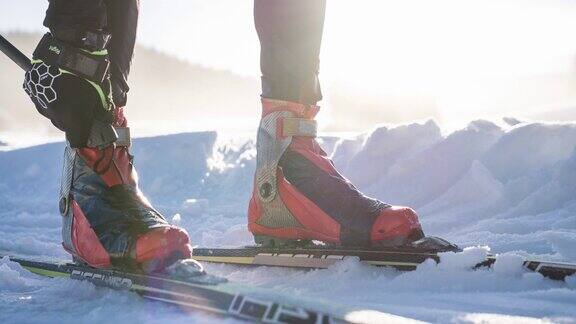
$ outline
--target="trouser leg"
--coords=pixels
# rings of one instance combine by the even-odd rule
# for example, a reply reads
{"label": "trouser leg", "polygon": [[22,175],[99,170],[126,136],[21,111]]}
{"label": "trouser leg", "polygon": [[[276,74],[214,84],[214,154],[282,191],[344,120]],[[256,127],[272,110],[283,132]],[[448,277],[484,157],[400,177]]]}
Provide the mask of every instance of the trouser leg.
{"label": "trouser leg", "polygon": [[321,43],[326,4],[325,0],[255,0],[254,11],[255,23],[261,46],[260,62],[262,74],[262,97],[266,98],[283,100],[307,104],[314,104],[322,99],[318,78],[320,45]]}

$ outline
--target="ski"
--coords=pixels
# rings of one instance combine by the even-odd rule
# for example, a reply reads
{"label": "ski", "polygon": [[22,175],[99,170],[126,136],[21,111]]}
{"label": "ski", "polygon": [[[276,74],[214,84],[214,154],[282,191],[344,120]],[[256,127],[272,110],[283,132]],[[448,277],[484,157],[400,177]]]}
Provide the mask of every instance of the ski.
{"label": "ski", "polygon": [[[276,323],[309,323],[314,324],[349,323],[354,321],[345,319],[346,314],[329,314],[325,312],[273,300],[262,296],[267,294],[252,287],[230,283],[221,278],[205,274],[185,280],[177,279],[162,275],[149,275],[111,270],[98,269],[72,263],[63,263],[39,261],[10,257],[10,260],[18,263],[24,268],[33,273],[48,277],[66,277],[77,280],[85,280],[97,285],[119,290],[125,290],[135,292],[145,298],[177,306],[186,311],[199,311],[219,316],[239,318],[255,322]],[[330,305],[331,309],[337,309],[334,305]]]}
{"label": "ski", "polygon": [[[271,247],[250,246],[241,248],[194,248],[194,258],[199,261],[241,265],[270,266],[300,268],[324,268],[349,258],[353,258],[370,265],[391,267],[404,271],[415,270],[419,264],[429,259],[439,262],[440,260],[438,253],[443,251],[434,251],[433,249],[406,247],[394,247],[374,249],[347,248],[339,247],[316,246],[284,248]],[[525,260],[522,266],[532,271],[540,273],[546,277],[556,280],[563,280],[567,277],[576,273],[576,264],[540,261],[534,260]],[[486,260],[478,264],[473,268],[488,267],[493,265],[496,260],[495,256],[489,255]]]}

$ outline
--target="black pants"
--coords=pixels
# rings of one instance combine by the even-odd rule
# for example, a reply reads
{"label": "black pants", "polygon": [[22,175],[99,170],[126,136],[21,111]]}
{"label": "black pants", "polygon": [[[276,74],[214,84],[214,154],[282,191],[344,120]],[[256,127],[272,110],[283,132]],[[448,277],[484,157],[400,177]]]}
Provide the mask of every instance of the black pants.
{"label": "black pants", "polygon": [[262,96],[266,98],[280,99],[308,104],[314,104],[322,98],[318,78],[320,49],[326,4],[325,0],[254,0],[254,13],[255,23],[261,46],[260,64],[262,73]]}
{"label": "black pants", "polygon": [[[262,97],[271,98],[310,104],[314,104],[322,98],[318,80],[319,56],[325,10],[325,0],[254,0],[254,18],[261,46]],[[128,87],[126,82],[128,75],[134,47],[138,14],[138,0],[51,0],[46,14],[45,25],[53,31],[58,29],[91,30],[105,30],[112,34],[112,40],[108,47],[112,64],[112,79],[116,104],[121,105],[125,104]]]}

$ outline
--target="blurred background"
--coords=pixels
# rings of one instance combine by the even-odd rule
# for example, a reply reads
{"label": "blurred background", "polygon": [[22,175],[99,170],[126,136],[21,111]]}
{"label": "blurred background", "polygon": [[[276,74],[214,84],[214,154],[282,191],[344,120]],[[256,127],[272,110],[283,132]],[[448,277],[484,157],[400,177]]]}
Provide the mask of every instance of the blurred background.
{"label": "blurred background", "polygon": [[[394,124],[433,118],[445,132],[460,128],[471,120],[480,118],[494,120],[509,116],[521,119],[576,121],[576,0],[435,0],[333,0],[328,2],[322,49],[320,75],[325,98],[321,103],[320,121],[323,133],[364,132],[382,123]],[[222,133],[254,133],[259,117],[259,45],[253,23],[253,2],[246,0],[167,0],[163,1],[142,1],[138,40],[130,82],[132,88],[129,95],[128,112],[135,136],[143,136],[197,130],[217,130]],[[0,140],[17,146],[63,137],[38,115],[21,89],[22,71],[4,56],[0,54]],[[29,55],[46,28],[41,25],[48,2],[41,0],[0,0],[0,32]]]}

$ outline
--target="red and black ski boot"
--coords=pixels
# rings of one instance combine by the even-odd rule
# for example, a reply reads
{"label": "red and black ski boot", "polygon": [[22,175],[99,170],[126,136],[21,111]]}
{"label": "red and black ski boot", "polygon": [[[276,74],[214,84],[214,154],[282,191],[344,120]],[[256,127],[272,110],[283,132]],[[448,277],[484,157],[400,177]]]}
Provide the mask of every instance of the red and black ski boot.
{"label": "red and black ski boot", "polygon": [[424,237],[418,217],[414,211],[407,207],[392,206],[364,195],[337,171],[332,162],[314,139],[316,135],[316,123],[314,118],[320,108],[316,106],[278,100],[262,99],[263,111],[257,139],[257,166],[253,193],[249,206],[249,229],[255,237],[256,244],[279,245],[317,240],[333,244],[345,246],[405,245]]}
{"label": "red and black ski boot", "polygon": [[[95,121],[86,147],[76,149],[66,146],[60,196],[60,207],[63,218],[62,234],[64,247],[76,260],[97,268],[117,268],[139,270],[149,272],[160,271],[176,261],[189,258],[192,254],[188,234],[181,228],[169,225],[163,216],[154,209],[138,188],[137,175],[132,163],[133,157],[129,154],[130,138],[126,119],[121,108],[117,108],[113,125]],[[113,135],[110,141],[110,130]]]}

